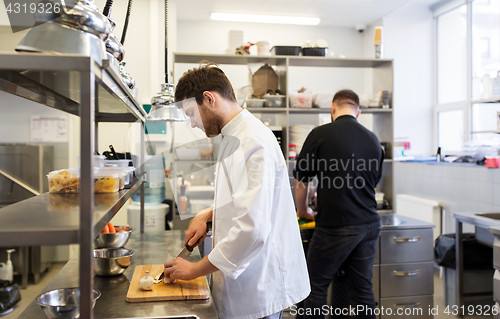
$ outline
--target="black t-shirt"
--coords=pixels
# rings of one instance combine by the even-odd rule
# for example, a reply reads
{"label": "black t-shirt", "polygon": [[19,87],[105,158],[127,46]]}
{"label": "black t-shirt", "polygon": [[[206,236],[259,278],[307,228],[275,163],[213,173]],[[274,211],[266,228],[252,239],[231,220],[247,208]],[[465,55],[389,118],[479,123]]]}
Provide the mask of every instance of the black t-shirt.
{"label": "black t-shirt", "polygon": [[364,224],[379,221],[380,217],[376,210],[375,188],[382,176],[382,164],[384,156],[380,143],[376,135],[361,125],[353,116],[345,115],[337,118],[334,122],[315,128],[307,137],[299,154],[294,172],[294,177],[301,182],[311,181],[316,176],[318,200],[318,213],[316,217],[316,225],[322,227],[331,227]]}

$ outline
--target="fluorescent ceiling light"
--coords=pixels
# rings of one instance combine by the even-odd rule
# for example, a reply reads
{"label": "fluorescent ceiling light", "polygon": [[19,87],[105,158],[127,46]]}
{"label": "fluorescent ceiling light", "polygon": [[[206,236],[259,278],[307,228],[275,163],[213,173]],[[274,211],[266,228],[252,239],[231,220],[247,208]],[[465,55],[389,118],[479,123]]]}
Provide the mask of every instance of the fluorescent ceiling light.
{"label": "fluorescent ceiling light", "polygon": [[320,18],[302,17],[281,16],[259,15],[247,14],[225,13],[211,13],[211,20],[225,21],[246,22],[263,23],[286,24],[311,25],[318,25],[320,22]]}

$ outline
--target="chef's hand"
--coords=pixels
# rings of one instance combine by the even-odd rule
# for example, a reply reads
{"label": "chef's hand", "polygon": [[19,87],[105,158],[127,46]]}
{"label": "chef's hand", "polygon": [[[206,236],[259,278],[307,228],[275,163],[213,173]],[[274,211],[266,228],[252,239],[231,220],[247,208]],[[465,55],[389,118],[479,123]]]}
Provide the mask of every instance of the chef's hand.
{"label": "chef's hand", "polygon": [[313,210],[309,207],[307,207],[307,210],[305,212],[299,211],[297,213],[300,218],[303,218],[315,221],[315,218]]}
{"label": "chef's hand", "polygon": [[202,211],[197,215],[193,218],[185,235],[185,245],[188,245],[192,247],[195,247],[201,244],[207,235],[207,222],[211,220],[212,210],[204,212]]}
{"label": "chef's hand", "polygon": [[200,276],[196,274],[196,270],[195,264],[188,261],[180,257],[175,258],[175,259],[168,261],[164,263],[164,272],[165,276],[173,281],[178,279],[185,280],[191,280]]}

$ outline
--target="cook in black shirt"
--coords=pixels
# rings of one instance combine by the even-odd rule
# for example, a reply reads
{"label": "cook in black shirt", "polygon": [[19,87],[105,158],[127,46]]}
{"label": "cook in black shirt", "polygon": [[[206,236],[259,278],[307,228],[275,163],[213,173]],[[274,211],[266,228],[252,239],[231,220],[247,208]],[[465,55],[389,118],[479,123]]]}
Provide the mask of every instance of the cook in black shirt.
{"label": "cook in black shirt", "polygon": [[[336,93],[332,102],[332,123],[315,128],[308,136],[298,157],[294,172],[295,182],[295,194],[298,217],[316,219],[316,227],[308,249],[307,260],[312,292],[304,302],[306,318],[323,318],[322,306],[326,304],[328,286],[342,265],[350,280],[351,286],[352,298],[358,310],[356,314],[358,318],[375,318],[373,311],[375,304],[371,281],[375,249],[381,228],[380,217],[376,211],[375,188],[382,176],[383,151],[376,135],[358,123],[357,118],[360,113],[358,96],[352,90],[343,90]],[[315,217],[307,206],[308,184],[315,176],[317,184],[317,216]]]}

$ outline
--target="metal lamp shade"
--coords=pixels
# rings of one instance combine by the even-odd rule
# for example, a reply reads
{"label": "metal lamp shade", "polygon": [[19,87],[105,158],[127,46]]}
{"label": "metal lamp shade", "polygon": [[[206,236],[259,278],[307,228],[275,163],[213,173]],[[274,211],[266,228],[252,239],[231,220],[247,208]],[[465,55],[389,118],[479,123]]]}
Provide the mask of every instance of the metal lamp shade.
{"label": "metal lamp shade", "polygon": [[167,83],[161,85],[161,92],[154,96],[151,101],[152,106],[146,121],[161,121],[176,122],[187,121],[183,111],[175,102],[174,93],[174,85]]}

